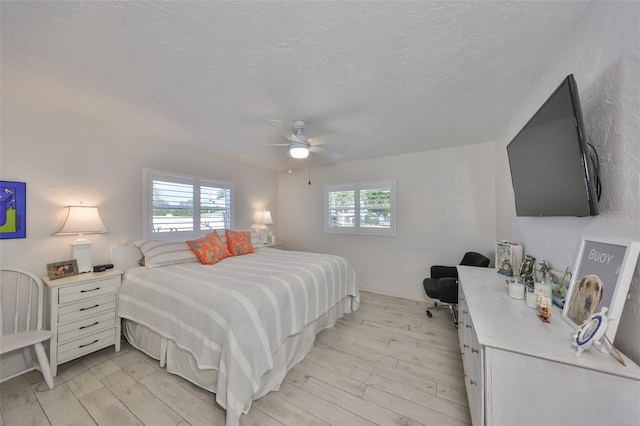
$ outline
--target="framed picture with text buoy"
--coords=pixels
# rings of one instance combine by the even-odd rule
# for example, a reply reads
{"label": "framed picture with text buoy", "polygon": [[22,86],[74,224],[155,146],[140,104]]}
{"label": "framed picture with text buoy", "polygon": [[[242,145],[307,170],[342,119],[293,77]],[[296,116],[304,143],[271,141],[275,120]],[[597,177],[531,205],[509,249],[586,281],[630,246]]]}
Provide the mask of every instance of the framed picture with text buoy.
{"label": "framed picture with text buoy", "polygon": [[605,240],[594,238],[583,238],[580,247],[573,272],[562,314],[563,318],[576,329],[584,324],[592,315],[603,307],[607,307],[609,319],[606,334],[612,342],[614,339],[640,251],[640,243]]}

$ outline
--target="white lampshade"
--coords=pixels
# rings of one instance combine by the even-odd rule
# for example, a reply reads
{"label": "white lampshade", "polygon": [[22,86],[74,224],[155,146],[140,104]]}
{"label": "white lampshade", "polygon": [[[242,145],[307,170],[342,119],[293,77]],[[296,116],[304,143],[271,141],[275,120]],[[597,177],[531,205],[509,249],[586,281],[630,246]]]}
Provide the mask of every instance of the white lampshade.
{"label": "white lampshade", "polygon": [[271,216],[271,212],[263,209],[263,210],[255,212],[254,215],[254,219],[253,223],[263,225],[269,225],[273,224],[273,221]]}
{"label": "white lampshade", "polygon": [[289,152],[292,158],[299,159],[304,159],[308,157],[309,153],[309,149],[307,145],[302,143],[294,143],[290,145],[290,150]]}
{"label": "white lampshade", "polygon": [[63,224],[59,230],[53,235],[68,235],[81,234],[104,233],[108,232],[100,217],[99,212],[97,207],[81,206],[66,206],[66,216]]}
{"label": "white lampshade", "polygon": [[83,234],[102,233],[106,233],[107,229],[101,219],[97,207],[81,206],[67,206],[65,219],[60,229],[53,235],[73,235],[77,234],[80,236],[71,244],[73,258],[77,260],[79,272],[92,272],[91,243],[88,239],[84,238]]}

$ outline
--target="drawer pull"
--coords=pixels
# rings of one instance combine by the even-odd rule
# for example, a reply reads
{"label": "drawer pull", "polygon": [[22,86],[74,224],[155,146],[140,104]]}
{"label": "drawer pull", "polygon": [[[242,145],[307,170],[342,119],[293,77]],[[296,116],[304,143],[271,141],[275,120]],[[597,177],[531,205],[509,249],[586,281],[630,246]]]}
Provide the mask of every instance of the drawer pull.
{"label": "drawer pull", "polygon": [[96,291],[100,289],[100,287],[95,288],[90,290],[81,290],[80,293],[83,293]]}
{"label": "drawer pull", "polygon": [[99,324],[99,321],[97,321],[92,324],[84,326],[79,327],[80,330],[92,327]]}
{"label": "drawer pull", "polygon": [[474,348],[471,348],[472,353],[476,352],[474,353],[479,353],[479,350]]}
{"label": "drawer pull", "polygon": [[80,308],[79,311],[83,311],[93,309],[100,306],[101,305],[97,304],[95,305],[90,307],[84,308]]}
{"label": "drawer pull", "polygon": [[98,342],[99,342],[99,339],[94,340],[93,342],[86,344],[78,346],[78,348],[83,348],[89,346]]}
{"label": "drawer pull", "polygon": [[469,348],[469,345],[465,344],[463,344],[464,349],[465,348]]}
{"label": "drawer pull", "polygon": [[465,310],[463,310],[463,314],[467,314],[469,313]]}
{"label": "drawer pull", "polygon": [[470,379],[470,385],[477,385],[477,382],[474,382],[474,381]]}
{"label": "drawer pull", "polygon": [[472,326],[467,324],[465,324],[466,328],[472,328]]}

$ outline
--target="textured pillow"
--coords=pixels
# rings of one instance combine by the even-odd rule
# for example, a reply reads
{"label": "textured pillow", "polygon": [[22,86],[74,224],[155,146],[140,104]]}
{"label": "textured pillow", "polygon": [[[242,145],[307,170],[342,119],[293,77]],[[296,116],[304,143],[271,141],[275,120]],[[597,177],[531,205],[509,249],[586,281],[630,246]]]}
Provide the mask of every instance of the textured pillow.
{"label": "textured pillow", "polygon": [[[259,236],[257,232],[254,228],[249,228],[249,232],[251,233],[251,243],[254,250],[261,247],[262,243]],[[226,236],[225,229],[218,229],[216,232],[220,237],[224,245],[226,245]]]}
{"label": "textured pillow", "polygon": [[178,263],[182,263],[198,261],[198,257],[194,253],[184,241],[170,241],[148,240],[138,241],[134,243],[140,250],[144,257],[144,266],[151,268],[169,265]]}
{"label": "textured pillow", "polygon": [[202,264],[215,264],[221,260],[231,255],[229,251],[217,232],[215,231],[202,238],[192,241],[187,241],[187,244],[200,260]]}
{"label": "textured pillow", "polygon": [[253,253],[253,250],[251,242],[251,235],[250,231],[234,231],[226,229],[225,232],[227,245],[232,256],[244,255],[245,254]]}

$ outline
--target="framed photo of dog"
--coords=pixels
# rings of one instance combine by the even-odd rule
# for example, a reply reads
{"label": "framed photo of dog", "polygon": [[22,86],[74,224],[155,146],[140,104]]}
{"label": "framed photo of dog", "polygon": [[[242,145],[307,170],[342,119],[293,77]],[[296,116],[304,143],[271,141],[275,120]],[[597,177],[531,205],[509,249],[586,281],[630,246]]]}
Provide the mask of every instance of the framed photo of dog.
{"label": "framed photo of dog", "polygon": [[599,311],[603,307],[608,307],[609,323],[606,333],[610,340],[614,339],[640,251],[640,243],[636,242],[629,243],[603,240],[592,238],[583,238],[581,243],[564,307],[562,315],[565,320],[575,328],[579,327],[595,312]]}

